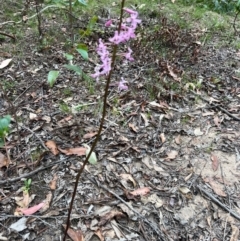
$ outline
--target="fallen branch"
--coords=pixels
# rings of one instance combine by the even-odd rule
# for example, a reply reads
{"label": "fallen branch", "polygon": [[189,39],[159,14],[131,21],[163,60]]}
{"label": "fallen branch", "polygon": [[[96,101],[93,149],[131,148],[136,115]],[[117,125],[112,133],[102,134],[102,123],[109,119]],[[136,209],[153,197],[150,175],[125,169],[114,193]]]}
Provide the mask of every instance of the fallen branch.
{"label": "fallen branch", "polygon": [[219,206],[229,213],[232,216],[240,221],[240,216],[232,210],[222,203],[216,198],[211,194],[204,189],[198,185],[197,186],[197,187],[200,191],[201,192],[211,199],[213,201]]}
{"label": "fallen branch", "polygon": [[16,40],[15,36],[11,35],[7,33],[3,32],[0,31],[0,35],[3,35],[8,37],[14,40],[15,42]]}
{"label": "fallen branch", "polygon": [[240,118],[237,117],[230,113],[225,109],[219,106],[212,103],[211,102],[210,104],[208,100],[195,92],[191,90],[189,91],[196,96],[200,97],[201,99],[209,103],[209,104],[214,107],[219,109],[223,112],[227,114],[229,116],[238,121],[240,121]]}
{"label": "fallen branch", "polygon": [[27,178],[41,171],[43,171],[53,166],[63,162],[64,160],[65,162],[67,158],[56,162],[54,162],[52,163],[47,166],[44,166],[37,169],[31,172],[27,173],[15,178],[9,179],[4,180],[0,181],[0,185],[3,184],[12,182],[16,182],[22,179],[23,178]]}

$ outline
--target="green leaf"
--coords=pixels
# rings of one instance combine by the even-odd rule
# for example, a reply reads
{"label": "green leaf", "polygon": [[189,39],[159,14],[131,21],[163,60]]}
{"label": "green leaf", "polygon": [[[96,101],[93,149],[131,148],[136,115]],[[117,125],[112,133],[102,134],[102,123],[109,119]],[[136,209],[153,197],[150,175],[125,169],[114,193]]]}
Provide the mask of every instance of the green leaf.
{"label": "green leaf", "polygon": [[98,19],[98,18],[95,14],[90,20],[87,26],[87,29],[93,30],[92,29],[96,23]]}
{"label": "green leaf", "polygon": [[[92,152],[90,156],[88,161],[93,165],[95,165],[97,162],[97,158],[95,152]],[[83,147],[84,145],[87,149],[86,150],[86,157],[87,157],[91,149],[87,144],[83,144]]]}
{"label": "green leaf", "polygon": [[83,43],[77,45],[77,50],[83,58],[83,59],[88,60],[88,51],[87,53],[88,49],[88,48],[86,44],[81,44]]}
{"label": "green leaf", "polygon": [[87,4],[85,0],[78,0],[79,3],[86,6]]}
{"label": "green leaf", "polygon": [[51,88],[52,88],[55,83],[57,78],[59,74],[59,71],[50,71],[48,74],[48,80],[47,81]]}
{"label": "green leaf", "polygon": [[0,137],[4,139],[4,138],[9,131],[9,125],[11,121],[11,116],[9,115],[8,115],[4,116],[4,117],[0,119]]}
{"label": "green leaf", "polygon": [[82,72],[81,68],[75,65],[64,65],[64,67],[68,69],[73,71],[79,75],[83,74],[82,73]]}
{"label": "green leaf", "polygon": [[64,56],[68,61],[73,60],[74,56],[70,54],[66,53],[64,53]]}

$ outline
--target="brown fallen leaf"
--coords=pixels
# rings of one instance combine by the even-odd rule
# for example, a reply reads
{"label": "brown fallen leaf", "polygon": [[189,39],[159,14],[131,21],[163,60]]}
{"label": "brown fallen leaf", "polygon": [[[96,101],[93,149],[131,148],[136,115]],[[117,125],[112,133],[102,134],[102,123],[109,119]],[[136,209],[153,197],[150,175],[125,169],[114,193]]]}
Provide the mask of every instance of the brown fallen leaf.
{"label": "brown fallen leaf", "polygon": [[115,210],[111,210],[111,211],[107,213],[103,216],[101,218],[98,224],[99,226],[103,226],[104,225],[109,221],[115,217],[125,217],[125,213],[124,215],[122,212]]}
{"label": "brown fallen leaf", "polygon": [[146,128],[149,124],[149,121],[146,115],[142,113],[141,114],[141,115],[144,121],[145,125]]}
{"label": "brown fallen leaf", "polygon": [[181,82],[181,77],[178,77],[176,73],[174,72],[177,72],[175,68],[174,70],[173,67],[167,64],[167,67],[169,74],[175,81],[180,82]]}
{"label": "brown fallen leaf", "polygon": [[206,112],[202,113],[202,115],[203,117],[213,115],[216,113],[214,112]]}
{"label": "brown fallen leaf", "polygon": [[180,143],[180,135],[178,135],[175,139],[175,143],[179,145]]}
{"label": "brown fallen leaf", "polygon": [[85,139],[89,139],[97,135],[98,132],[91,132],[86,134],[82,137]]}
{"label": "brown fallen leaf", "polygon": [[138,132],[138,128],[137,127],[136,128],[134,124],[130,123],[128,125],[136,134]]}
{"label": "brown fallen leaf", "polygon": [[217,156],[213,155],[211,156],[212,164],[212,169],[215,171],[217,171],[219,164]]}
{"label": "brown fallen leaf", "polygon": [[73,116],[71,115],[69,116],[64,118],[59,121],[58,122],[59,125],[66,124],[70,121],[68,120],[71,120]]}
{"label": "brown fallen leaf", "polygon": [[124,173],[119,175],[123,178],[123,179],[127,181],[131,181],[134,187],[136,187],[136,182],[135,181],[131,175],[132,174],[128,174]]}
{"label": "brown fallen leaf", "polygon": [[57,146],[55,142],[51,140],[47,141],[45,144],[50,150],[54,155],[57,155],[59,152]]}
{"label": "brown fallen leaf", "polygon": [[56,188],[57,181],[58,177],[55,173],[54,176],[52,180],[50,181],[49,186],[51,190],[55,190]]}
{"label": "brown fallen leaf", "polygon": [[104,241],[105,238],[104,237],[101,230],[102,229],[98,229],[95,233],[95,235],[101,240],[99,241]]}
{"label": "brown fallen leaf", "polygon": [[144,188],[140,188],[135,190],[129,193],[132,194],[134,196],[140,196],[138,195],[143,196],[149,193],[150,192],[150,188],[148,187],[142,187]]}
{"label": "brown fallen leaf", "polygon": [[23,192],[22,191],[23,195],[22,197],[15,197],[16,204],[20,207],[23,208],[28,208],[29,205],[34,198],[35,196],[36,195],[30,196],[29,197],[29,193],[24,191]]}
{"label": "brown fallen leaf", "polygon": [[225,192],[223,190],[222,185],[212,179],[213,178],[208,177],[203,179],[205,180],[204,181],[209,183],[214,192],[218,195],[222,197],[226,197],[227,196]]}
{"label": "brown fallen leaf", "polygon": [[[82,233],[81,230],[76,230],[69,228],[68,227],[67,233],[72,240],[75,241],[84,241],[84,238]],[[61,225],[65,228],[63,229],[66,229],[66,225]]]}
{"label": "brown fallen leaf", "polygon": [[48,210],[50,206],[51,200],[52,202],[52,198],[53,196],[51,191],[46,195],[46,199],[42,202],[44,202],[44,206],[40,209],[40,212],[44,212]]}
{"label": "brown fallen leaf", "polygon": [[162,134],[161,132],[160,137],[163,144],[166,140],[166,138],[163,132]]}
{"label": "brown fallen leaf", "polygon": [[58,148],[59,150],[60,151],[65,154],[68,155],[74,155],[81,156],[86,155],[86,148],[82,147],[78,147],[76,148],[72,148],[64,149]]}
{"label": "brown fallen leaf", "polygon": [[10,159],[9,161],[8,158],[0,152],[0,168],[5,167],[5,166],[8,167],[10,163]]}
{"label": "brown fallen leaf", "polygon": [[231,236],[230,241],[238,241],[239,239],[238,240],[239,233],[239,229],[236,225],[232,224],[231,223],[232,232]]}
{"label": "brown fallen leaf", "polygon": [[178,153],[177,151],[173,150],[167,153],[167,158],[165,159],[169,160],[167,159],[171,160],[175,159],[177,157]]}

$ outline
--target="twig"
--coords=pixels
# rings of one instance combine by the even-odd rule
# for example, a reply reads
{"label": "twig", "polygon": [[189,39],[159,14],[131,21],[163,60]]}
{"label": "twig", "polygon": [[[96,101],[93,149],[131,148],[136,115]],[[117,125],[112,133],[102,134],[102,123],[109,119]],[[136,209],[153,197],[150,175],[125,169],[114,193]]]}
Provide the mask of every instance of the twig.
{"label": "twig", "polygon": [[237,35],[236,22],[236,20],[240,12],[240,11],[237,11],[237,12],[234,19],[233,26],[234,30],[234,34]]}
{"label": "twig", "polygon": [[15,36],[11,35],[7,33],[3,32],[0,31],[0,34],[8,37],[13,39],[15,42],[16,40]]}
{"label": "twig", "polygon": [[147,217],[145,217],[138,212],[133,208],[125,201],[118,195],[112,191],[108,188],[102,185],[98,186],[96,182],[90,178],[88,176],[88,178],[92,183],[101,188],[110,193],[114,196],[124,204],[132,211],[137,215],[139,219],[143,221],[145,223],[159,236],[160,240],[165,240],[162,233],[160,229],[150,221],[145,218]]}
{"label": "twig", "polygon": [[[29,20],[35,17],[39,14],[40,14],[49,8],[60,8],[61,10],[61,7],[54,5],[51,5],[47,6],[37,13],[26,19],[25,21]],[[17,24],[21,23],[23,20],[21,20],[17,22],[13,21],[9,21],[1,23],[0,22],[0,26],[10,23]]]}
{"label": "twig", "polygon": [[52,163],[47,166],[43,167],[41,167],[33,171],[22,175],[16,178],[9,179],[0,181],[0,184],[10,183],[11,182],[15,182],[21,180],[23,178],[27,178],[39,172],[47,169],[51,167],[60,163],[61,163],[67,159],[66,157],[65,159],[55,162]]}
{"label": "twig", "polygon": [[29,131],[30,132],[38,139],[45,150],[49,151],[49,149],[47,148],[42,140],[37,134],[27,127],[23,125],[21,127]]}
{"label": "twig", "polygon": [[240,216],[234,212],[234,211],[230,209],[225,205],[222,203],[216,198],[211,194],[204,189],[198,185],[197,184],[197,188],[203,193],[216,203],[218,205],[226,211],[231,215],[240,221]]}
{"label": "twig", "polygon": [[240,121],[240,118],[237,117],[228,112],[227,110],[219,106],[212,103],[209,103],[209,101],[205,98],[195,92],[191,90],[189,91],[196,96],[200,97],[201,99],[207,102],[211,105],[214,107],[219,109],[234,119],[238,121]]}

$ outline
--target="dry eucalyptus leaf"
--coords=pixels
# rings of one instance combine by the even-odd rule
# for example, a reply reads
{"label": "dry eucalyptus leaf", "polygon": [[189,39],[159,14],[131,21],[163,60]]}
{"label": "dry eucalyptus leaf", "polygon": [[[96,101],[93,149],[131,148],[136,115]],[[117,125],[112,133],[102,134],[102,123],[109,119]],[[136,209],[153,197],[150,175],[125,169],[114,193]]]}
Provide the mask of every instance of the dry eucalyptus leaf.
{"label": "dry eucalyptus leaf", "polygon": [[7,60],[3,60],[0,64],[0,69],[2,69],[8,66],[9,64],[12,60],[13,59],[5,59]]}
{"label": "dry eucalyptus leaf", "polygon": [[191,192],[190,189],[185,186],[180,186],[179,189],[180,192],[184,194],[186,194],[190,192]]}
{"label": "dry eucalyptus leaf", "polygon": [[215,171],[217,171],[219,164],[217,156],[213,155],[211,156],[212,164],[212,169]]}
{"label": "dry eucalyptus leaf", "polygon": [[131,129],[136,133],[138,132],[138,129],[134,124],[130,123],[128,124]]}
{"label": "dry eucalyptus leaf", "polygon": [[57,146],[55,142],[51,140],[47,141],[45,144],[50,150],[54,155],[57,155],[59,152]]}
{"label": "dry eucalyptus leaf", "polygon": [[127,181],[131,181],[134,187],[136,187],[136,183],[132,176],[130,175],[132,174],[127,174],[123,173],[123,174],[118,175]]}
{"label": "dry eucalyptus leaf", "polygon": [[163,132],[162,134],[161,132],[160,137],[163,144],[166,140],[166,138]]}
{"label": "dry eucalyptus leaf", "polygon": [[82,137],[85,139],[89,139],[97,135],[98,132],[91,132],[86,134]]}
{"label": "dry eucalyptus leaf", "polygon": [[73,155],[82,156],[86,154],[86,148],[82,147],[78,147],[76,148],[72,148],[64,149],[58,148],[61,152],[67,155]]}
{"label": "dry eucalyptus leaf", "polygon": [[194,132],[195,137],[196,136],[200,136],[204,134],[200,129],[199,127],[195,129]]}
{"label": "dry eucalyptus leaf", "polygon": [[173,150],[168,153],[167,154],[167,159],[168,159],[172,160],[176,158],[178,154],[178,152],[174,150]]}
{"label": "dry eucalyptus leaf", "polygon": [[149,123],[148,119],[145,114],[141,113],[141,115],[145,123],[145,127],[146,127],[150,124]]}
{"label": "dry eucalyptus leaf", "polygon": [[175,143],[179,145],[180,143],[180,135],[178,135],[175,139]]}
{"label": "dry eucalyptus leaf", "polygon": [[0,151],[0,168],[5,167],[5,166],[8,167],[10,163],[10,162],[6,156],[5,158],[5,154],[4,156]]}
{"label": "dry eucalyptus leaf", "polygon": [[143,196],[149,193],[150,192],[150,188],[148,187],[144,187],[142,188],[137,189],[134,191],[130,192],[130,194],[132,194],[134,196],[140,196],[138,195]]}

